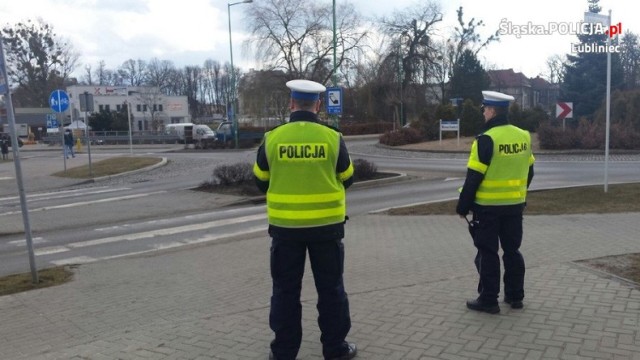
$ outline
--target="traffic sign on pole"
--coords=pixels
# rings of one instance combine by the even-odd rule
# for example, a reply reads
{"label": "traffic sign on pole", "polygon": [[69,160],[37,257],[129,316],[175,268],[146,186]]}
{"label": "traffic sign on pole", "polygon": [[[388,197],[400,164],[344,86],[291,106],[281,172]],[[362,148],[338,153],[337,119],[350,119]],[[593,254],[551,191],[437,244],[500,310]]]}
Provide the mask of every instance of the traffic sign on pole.
{"label": "traffic sign on pole", "polygon": [[56,112],[63,112],[67,110],[69,106],[69,98],[66,92],[62,90],[54,90],[51,94],[49,98],[49,104],[52,110]]}
{"label": "traffic sign on pole", "polygon": [[337,115],[342,114],[342,89],[339,87],[333,87],[331,88],[327,88],[326,95],[326,109],[328,114],[333,115]]}
{"label": "traffic sign on pole", "polygon": [[572,102],[557,102],[556,107],[556,117],[560,120],[562,120],[566,118],[572,118],[573,116],[573,106]]}
{"label": "traffic sign on pole", "polygon": [[59,124],[55,114],[46,114],[47,132],[48,133],[58,133],[59,131]]}

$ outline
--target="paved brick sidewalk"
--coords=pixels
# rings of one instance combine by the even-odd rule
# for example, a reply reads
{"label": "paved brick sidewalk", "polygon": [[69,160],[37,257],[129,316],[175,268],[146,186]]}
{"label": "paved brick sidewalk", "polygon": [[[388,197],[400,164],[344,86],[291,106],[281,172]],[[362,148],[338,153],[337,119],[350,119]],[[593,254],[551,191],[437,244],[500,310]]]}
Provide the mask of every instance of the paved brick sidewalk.
{"label": "paved brick sidewalk", "polygon": [[[526,216],[523,251],[527,264],[525,309],[514,311],[503,305],[501,315],[491,315],[467,311],[464,300],[473,297],[477,279],[472,262],[474,251],[463,221],[454,216],[398,217],[371,215],[355,217],[348,223],[346,245],[346,286],[350,296],[353,325],[349,338],[359,345],[361,359],[640,359],[640,291],[632,285],[574,264],[573,260],[639,251],[637,214],[562,216]],[[263,237],[191,248],[145,257],[122,259],[80,266],[74,281],[59,287],[0,297],[0,359],[266,359],[272,335],[267,325],[270,284],[268,269],[269,238]],[[315,292],[311,278],[306,276],[303,292],[304,339],[298,359],[320,359],[319,332],[316,325]]]}

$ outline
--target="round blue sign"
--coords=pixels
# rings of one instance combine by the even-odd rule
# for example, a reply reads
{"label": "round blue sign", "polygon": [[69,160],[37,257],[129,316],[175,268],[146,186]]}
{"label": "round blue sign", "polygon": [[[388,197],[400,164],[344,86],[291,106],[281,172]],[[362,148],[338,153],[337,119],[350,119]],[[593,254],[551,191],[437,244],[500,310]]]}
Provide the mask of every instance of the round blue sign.
{"label": "round blue sign", "polygon": [[69,105],[69,98],[66,92],[62,90],[54,90],[51,94],[49,98],[49,103],[52,110],[56,112],[63,112],[68,109]]}

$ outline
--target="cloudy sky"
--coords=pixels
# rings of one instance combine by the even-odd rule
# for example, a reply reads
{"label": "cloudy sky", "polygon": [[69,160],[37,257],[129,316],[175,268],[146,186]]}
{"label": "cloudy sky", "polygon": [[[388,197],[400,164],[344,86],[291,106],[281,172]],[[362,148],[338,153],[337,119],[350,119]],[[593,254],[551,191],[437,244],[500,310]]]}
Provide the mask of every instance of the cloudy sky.
{"label": "cloudy sky", "polygon": [[[0,26],[12,25],[25,20],[39,18],[52,25],[58,35],[69,40],[79,54],[81,65],[75,73],[80,74],[84,65],[95,65],[103,59],[108,68],[115,69],[128,59],[151,59],[172,60],[176,66],[202,65],[207,58],[225,62],[229,61],[229,42],[227,0],[183,0],[179,2],[162,0],[4,0],[0,4]],[[444,20],[440,26],[442,35],[449,35],[456,24],[456,8],[463,6],[466,20],[481,19],[485,22],[484,33],[488,34],[510,23],[511,27],[532,25],[549,27],[552,22],[565,24],[581,21],[587,8],[587,0],[486,1],[462,0],[447,1],[441,0]],[[571,51],[571,44],[576,42],[576,36],[556,33],[552,35],[526,35],[519,38],[511,34],[502,34],[500,43],[494,43],[480,53],[480,58],[485,66],[496,69],[511,68],[532,77],[546,72],[545,59],[554,54],[564,55]],[[612,23],[622,23],[622,30],[640,34],[640,21],[635,19],[640,12],[640,2],[633,0],[600,0],[604,15],[612,9]],[[230,7],[234,46],[234,64],[245,69],[261,67],[250,54],[243,53],[241,43],[246,38],[243,9],[252,4],[241,4]],[[364,17],[379,17],[416,4],[416,0],[337,0],[337,2],[350,1]]]}

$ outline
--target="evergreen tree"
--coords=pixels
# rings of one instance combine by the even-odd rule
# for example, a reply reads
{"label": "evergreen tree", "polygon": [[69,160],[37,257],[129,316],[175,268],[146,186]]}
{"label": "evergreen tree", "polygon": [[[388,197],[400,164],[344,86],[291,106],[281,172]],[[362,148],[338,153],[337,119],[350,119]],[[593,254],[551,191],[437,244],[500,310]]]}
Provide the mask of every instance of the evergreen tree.
{"label": "evergreen tree", "polygon": [[486,72],[481,65],[473,51],[467,49],[462,54],[456,63],[453,68],[453,74],[451,80],[451,93],[452,97],[461,98],[465,100],[470,99],[475,104],[479,104],[482,100],[482,95],[481,91],[487,89],[490,84],[490,80]]}
{"label": "evergreen tree", "polygon": [[[577,119],[582,116],[591,117],[604,100],[606,95],[607,61],[607,52],[580,52],[568,55],[565,67],[564,81],[561,85],[561,100],[574,103],[574,115]],[[614,52],[611,56],[611,87],[612,91],[622,86],[622,67],[619,54]],[[582,34],[578,36],[580,44],[574,47],[579,48],[583,45],[593,46],[606,46],[608,34]],[[588,0],[590,13],[599,13],[601,8],[598,4],[599,0]]]}
{"label": "evergreen tree", "polygon": [[484,117],[479,107],[474,104],[471,99],[466,99],[462,106],[462,112],[460,118],[460,131],[462,136],[471,136],[478,135],[481,131],[485,121]]}
{"label": "evergreen tree", "polygon": [[6,57],[7,74],[12,83],[14,95],[13,99],[16,105],[26,107],[48,107],[48,98],[51,91],[69,85],[69,75],[76,66],[78,55],[73,51],[72,46],[64,41],[54,33],[52,26],[40,20],[33,22],[29,20],[25,23],[19,23],[14,26],[5,26],[1,31]]}

